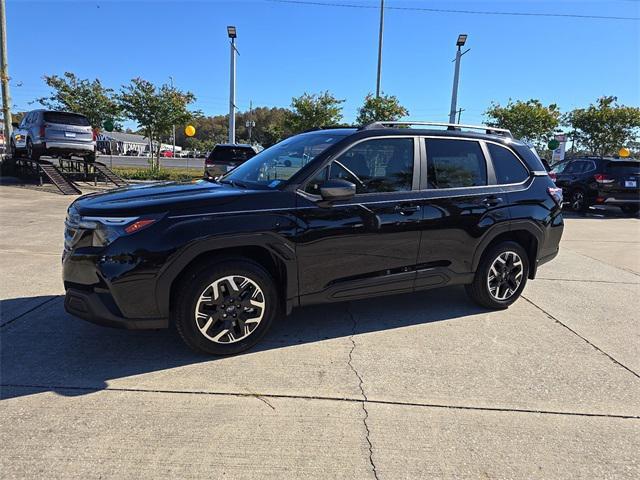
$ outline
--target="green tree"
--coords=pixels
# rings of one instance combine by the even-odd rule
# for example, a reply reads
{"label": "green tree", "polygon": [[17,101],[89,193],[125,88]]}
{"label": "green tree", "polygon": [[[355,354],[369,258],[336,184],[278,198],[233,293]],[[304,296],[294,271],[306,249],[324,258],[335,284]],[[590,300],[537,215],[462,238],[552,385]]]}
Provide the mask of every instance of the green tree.
{"label": "green tree", "polygon": [[38,98],[38,102],[47,108],[54,110],[65,110],[86,115],[93,128],[100,128],[105,120],[109,119],[118,120],[121,116],[121,111],[115,98],[113,89],[104,87],[98,78],[92,81],[85,79],[79,79],[73,72],[65,72],[62,77],[56,75],[44,76],[45,83],[52,89],[52,94],[47,97]]}
{"label": "green tree", "polygon": [[488,125],[497,127],[509,129],[515,137],[533,144],[538,150],[543,152],[547,150],[547,144],[560,124],[560,112],[556,103],[545,106],[537,99],[532,99],[525,102],[509,100],[505,107],[493,102],[485,114],[489,118]]}
{"label": "green tree", "polygon": [[129,84],[123,86],[118,97],[119,104],[127,117],[137,122],[138,127],[149,140],[154,148],[155,160],[151,165],[153,169],[159,169],[159,147],[162,137],[170,134],[173,125],[180,126],[185,124],[197,113],[191,112],[187,109],[189,104],[195,101],[195,96],[190,92],[183,92],[166,84],[158,87],[146,80],[139,78],[133,78]]}
{"label": "green tree", "polygon": [[284,124],[285,129],[288,129],[292,134],[311,129],[339,124],[342,118],[342,104],[345,100],[338,99],[327,91],[317,94],[311,94],[305,93],[299,97],[293,97],[291,105],[292,111],[287,114]]}
{"label": "green tree", "polygon": [[576,109],[565,115],[563,122],[573,130],[576,140],[587,148],[593,155],[604,156],[614,154],[623,146],[628,146],[638,140],[640,124],[640,108],[624,106],[617,103],[617,97],[611,96],[605,96],[598,99],[595,105],[593,104],[586,108]]}
{"label": "green tree", "polygon": [[358,111],[356,122],[362,125],[377,121],[394,121],[409,115],[409,111],[403,106],[399,102],[396,96],[383,95],[377,98],[373,94],[369,93],[365,98],[363,106]]}

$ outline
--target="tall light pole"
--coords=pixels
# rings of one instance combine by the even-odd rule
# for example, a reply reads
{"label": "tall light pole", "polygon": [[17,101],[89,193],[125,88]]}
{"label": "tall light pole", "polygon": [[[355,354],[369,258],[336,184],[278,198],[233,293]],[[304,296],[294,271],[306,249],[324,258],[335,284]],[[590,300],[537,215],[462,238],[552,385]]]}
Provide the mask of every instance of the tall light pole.
{"label": "tall light pole", "polygon": [[[172,126],[172,155],[174,159],[175,157],[175,138],[176,134],[175,125],[174,123]],[[172,76],[168,76],[170,80],[172,91],[174,87],[173,78]]]}
{"label": "tall light pole", "polygon": [[457,49],[455,61],[455,71],[454,76],[452,93],[451,106],[449,117],[449,123],[455,123],[455,119],[457,111],[457,100],[459,77],[460,65],[460,61],[462,56],[470,50],[468,49],[462,53],[461,48],[465,45],[467,38],[467,34],[460,34],[458,37],[456,45],[457,45]]}
{"label": "tall light pole", "polygon": [[383,41],[384,15],[384,0],[381,0],[380,13],[379,35],[378,50],[377,78],[376,87],[376,98],[380,96],[381,72],[382,53]]}
{"label": "tall light pole", "polygon": [[1,62],[0,75],[3,107],[4,123],[5,153],[7,152],[10,142],[12,128],[11,101],[9,87],[8,65],[7,58],[6,18],[6,13],[5,0],[0,0],[0,19],[1,41]]}
{"label": "tall light pole", "polygon": [[234,26],[228,26],[227,31],[228,35],[231,40],[230,45],[230,88],[229,111],[229,131],[228,140],[230,144],[235,144],[235,104],[236,70],[236,55],[237,51],[235,45],[235,40],[237,36],[236,27]]}

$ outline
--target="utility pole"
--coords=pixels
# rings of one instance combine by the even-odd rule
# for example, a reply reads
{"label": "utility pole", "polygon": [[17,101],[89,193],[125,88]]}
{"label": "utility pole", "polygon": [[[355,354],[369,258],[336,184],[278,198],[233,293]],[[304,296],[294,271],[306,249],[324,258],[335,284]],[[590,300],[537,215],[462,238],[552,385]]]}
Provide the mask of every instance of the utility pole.
{"label": "utility pole", "polygon": [[[176,132],[175,125],[176,124],[172,125],[172,155],[174,159],[176,155],[175,148],[175,140]],[[172,91],[174,87],[173,78],[174,77],[170,76],[169,75]]]}
{"label": "utility pole", "polygon": [[4,122],[5,155],[9,147],[12,129],[11,100],[9,86],[8,66],[7,55],[6,20],[6,11],[5,0],[0,0],[0,19],[1,41],[1,67],[0,71],[2,95]]}
{"label": "utility pole", "polygon": [[457,47],[455,62],[455,66],[450,113],[449,118],[449,123],[454,123],[457,110],[457,99],[459,79],[460,65],[460,61],[462,56],[470,50],[468,49],[462,53],[461,48],[465,43],[467,38],[467,34],[460,34],[456,43]]}
{"label": "utility pole", "polygon": [[461,118],[461,113],[466,110],[465,109],[459,108],[457,111],[458,116],[457,120],[457,124],[460,124]]}
{"label": "utility pole", "polygon": [[236,27],[234,26],[228,26],[227,29],[229,38],[231,39],[230,46],[230,88],[229,111],[229,129],[228,140],[230,144],[235,144],[235,99],[236,77],[236,52],[235,40],[237,36]]}
{"label": "utility pole", "polygon": [[380,97],[381,74],[382,51],[383,43],[384,16],[384,0],[381,0],[380,13],[379,37],[378,48],[378,56],[377,73],[376,94],[376,98]]}

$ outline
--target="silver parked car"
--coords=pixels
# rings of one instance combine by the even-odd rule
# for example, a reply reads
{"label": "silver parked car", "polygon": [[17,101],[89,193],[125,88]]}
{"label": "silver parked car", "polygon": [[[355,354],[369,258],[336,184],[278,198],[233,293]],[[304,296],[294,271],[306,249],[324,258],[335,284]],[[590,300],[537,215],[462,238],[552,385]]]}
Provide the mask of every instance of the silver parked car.
{"label": "silver parked car", "polygon": [[87,118],[83,115],[75,113],[45,110],[41,109],[28,112],[20,123],[14,126],[10,147],[13,157],[25,154],[32,160],[38,160],[42,155],[59,156],[69,156],[73,155],[83,157],[89,161],[94,161],[96,154],[96,144],[92,128]]}

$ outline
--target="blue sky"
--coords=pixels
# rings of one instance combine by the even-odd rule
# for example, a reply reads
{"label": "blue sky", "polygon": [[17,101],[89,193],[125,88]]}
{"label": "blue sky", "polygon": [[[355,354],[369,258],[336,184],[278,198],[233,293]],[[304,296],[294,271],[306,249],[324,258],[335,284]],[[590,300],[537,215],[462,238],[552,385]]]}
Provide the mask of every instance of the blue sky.
{"label": "blue sky", "polygon": [[[7,0],[9,60],[13,102],[19,110],[37,107],[27,103],[48,92],[41,76],[72,71],[84,78],[100,78],[105,85],[117,88],[136,75],[161,84],[173,76],[176,86],[193,92],[199,98],[195,106],[210,115],[227,112],[229,53],[226,26],[234,23],[238,29],[237,105],[242,110],[248,109],[250,99],[255,106],[289,106],[292,96],[326,90],[345,100],[344,117],[352,122],[366,93],[375,91],[378,19],[378,9],[291,4],[266,1],[116,1],[112,0],[52,1]],[[414,120],[446,120],[449,109],[457,33],[467,32],[470,52],[463,57],[459,98],[463,122],[478,123],[491,101],[538,98],[546,103],[557,102],[563,110],[586,105],[603,95],[616,95],[623,104],[640,106],[640,21],[441,13],[395,10],[386,11],[382,82],[383,92],[398,96]],[[587,1],[474,1],[386,0],[386,6],[491,11],[640,17],[640,1],[631,0]],[[380,3],[376,0],[315,0],[327,3],[373,6]]]}

